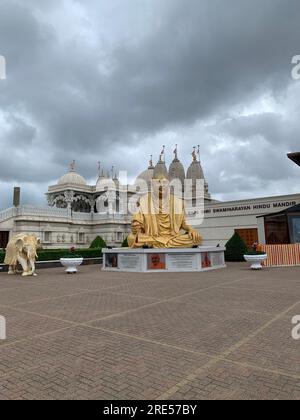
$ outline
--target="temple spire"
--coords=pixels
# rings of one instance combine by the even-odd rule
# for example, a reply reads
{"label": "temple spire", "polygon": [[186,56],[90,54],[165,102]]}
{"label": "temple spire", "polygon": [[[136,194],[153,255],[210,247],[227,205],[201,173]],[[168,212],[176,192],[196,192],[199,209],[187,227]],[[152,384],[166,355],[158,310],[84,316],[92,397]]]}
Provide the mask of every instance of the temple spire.
{"label": "temple spire", "polygon": [[153,169],[154,168],[153,161],[153,155],[150,155],[150,158],[149,165],[148,169]]}
{"label": "temple spire", "polygon": [[69,168],[70,172],[75,172],[75,168],[76,162],[74,159],[69,165]]}
{"label": "temple spire", "polygon": [[165,145],[164,145],[159,158],[159,161],[164,163],[165,161]]}
{"label": "temple spire", "polygon": [[192,154],[193,162],[197,162],[197,157],[196,148],[194,145]]}
{"label": "temple spire", "polygon": [[115,172],[114,175],[113,180],[118,181],[117,170],[117,168],[113,167],[115,168]]}
{"label": "temple spire", "polygon": [[179,161],[178,156],[178,146],[176,143],[176,146],[173,153],[174,153],[174,162],[177,161]]}

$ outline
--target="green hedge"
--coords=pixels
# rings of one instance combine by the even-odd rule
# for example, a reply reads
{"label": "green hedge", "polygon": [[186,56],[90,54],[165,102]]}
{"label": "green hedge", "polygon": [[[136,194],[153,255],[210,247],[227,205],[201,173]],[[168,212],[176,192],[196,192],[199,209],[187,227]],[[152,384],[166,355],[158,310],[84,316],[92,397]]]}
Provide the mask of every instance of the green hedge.
{"label": "green hedge", "polygon": [[107,246],[106,242],[105,241],[101,236],[97,236],[92,242],[90,246],[91,249],[102,248],[106,248]]}
{"label": "green hedge", "polygon": [[127,247],[129,247],[128,242],[127,236],[123,241],[122,246],[123,247],[129,248]]}
{"label": "green hedge", "polygon": [[235,233],[227,243],[226,245],[225,258],[226,261],[238,262],[245,261],[244,258],[244,254],[246,254],[248,250],[246,244],[243,240],[238,233]]}
{"label": "green hedge", "polygon": [[[70,254],[70,250],[68,249],[50,249],[48,250],[42,250],[38,251],[38,257],[37,261],[47,261],[58,260],[63,257]],[[75,253],[85,258],[98,258],[102,256],[101,248],[92,248],[94,249],[88,248],[90,249],[76,249]],[[0,263],[3,263],[4,261],[5,256],[5,252],[1,251],[0,252]]]}

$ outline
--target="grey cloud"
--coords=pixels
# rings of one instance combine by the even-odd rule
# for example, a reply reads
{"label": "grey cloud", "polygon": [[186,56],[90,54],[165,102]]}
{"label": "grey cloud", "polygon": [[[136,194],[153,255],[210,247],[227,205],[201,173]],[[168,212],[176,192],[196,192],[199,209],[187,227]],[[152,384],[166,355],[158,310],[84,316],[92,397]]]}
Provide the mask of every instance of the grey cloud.
{"label": "grey cloud", "polygon": [[[129,169],[130,176],[142,169],[141,157],[146,161],[150,152],[159,150],[165,131],[172,130],[179,133],[200,121],[216,119],[216,127],[199,131],[200,138],[207,161],[203,162],[212,189],[229,197],[239,189],[242,195],[251,194],[255,187],[249,181],[250,173],[267,192],[272,178],[289,180],[294,170],[284,156],[285,151],[297,147],[296,135],[299,125],[295,118],[289,121],[275,112],[261,113],[247,117],[237,117],[234,110],[239,106],[246,106],[267,92],[278,102],[293,82],[290,76],[290,58],[299,52],[300,27],[299,22],[300,2],[296,0],[285,2],[278,0],[232,0],[228,3],[221,0],[172,0],[145,2],[145,8],[136,8],[136,2],[115,0],[102,5],[94,1],[72,2],[86,10],[81,25],[90,25],[93,30],[93,43],[78,35],[80,28],[73,26],[70,16],[59,14],[60,2],[2,0],[0,7],[0,53],[6,56],[8,79],[0,85],[0,108],[9,127],[6,137],[0,139],[7,149],[0,159],[0,178],[6,182],[36,182],[38,190],[42,191],[42,183],[58,178],[66,169],[66,164],[73,158],[77,160],[81,173],[92,180],[96,173],[96,161],[101,160],[108,168],[113,162],[121,169]],[[51,20],[53,12],[70,27],[69,31],[74,34],[73,39],[63,42]],[[227,140],[232,152],[228,151],[226,160],[221,152],[212,152],[219,139]],[[143,145],[142,156],[126,159],[126,150],[129,157],[137,144]],[[101,20],[101,7],[111,8],[111,22]],[[194,144],[194,140],[187,139],[181,147],[186,154]],[[218,171],[230,174],[220,182]],[[250,141],[248,146],[239,146],[241,140]],[[101,23],[106,25],[106,35],[101,32]],[[71,7],[72,0],[64,2]],[[274,171],[274,164],[281,171]],[[126,22],[121,19],[125,12]],[[113,42],[108,42],[110,33]],[[256,153],[260,145],[260,155]],[[275,190],[270,186],[270,194]],[[68,6],[61,10],[68,11]]]}

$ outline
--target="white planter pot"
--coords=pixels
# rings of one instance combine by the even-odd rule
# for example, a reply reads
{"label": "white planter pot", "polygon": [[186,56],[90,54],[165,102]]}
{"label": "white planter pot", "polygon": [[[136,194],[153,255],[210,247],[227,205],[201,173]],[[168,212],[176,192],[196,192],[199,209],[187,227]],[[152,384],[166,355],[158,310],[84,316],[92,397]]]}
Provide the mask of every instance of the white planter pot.
{"label": "white planter pot", "polygon": [[63,266],[66,267],[66,272],[70,274],[76,273],[77,271],[77,267],[81,265],[83,261],[83,258],[60,258],[60,261]]}
{"label": "white planter pot", "polygon": [[261,255],[244,255],[244,257],[246,261],[251,263],[251,269],[256,270],[260,270],[263,268],[261,263],[267,259],[267,254],[263,254]]}

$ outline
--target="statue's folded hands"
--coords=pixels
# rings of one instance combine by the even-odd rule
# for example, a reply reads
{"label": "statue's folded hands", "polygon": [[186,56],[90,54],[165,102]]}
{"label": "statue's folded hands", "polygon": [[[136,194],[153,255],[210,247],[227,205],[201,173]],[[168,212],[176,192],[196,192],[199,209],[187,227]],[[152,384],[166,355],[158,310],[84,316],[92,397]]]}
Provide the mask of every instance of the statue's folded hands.
{"label": "statue's folded hands", "polygon": [[200,240],[202,239],[200,234],[199,233],[199,232],[192,228],[190,228],[188,232],[189,238],[196,244],[202,241]]}

